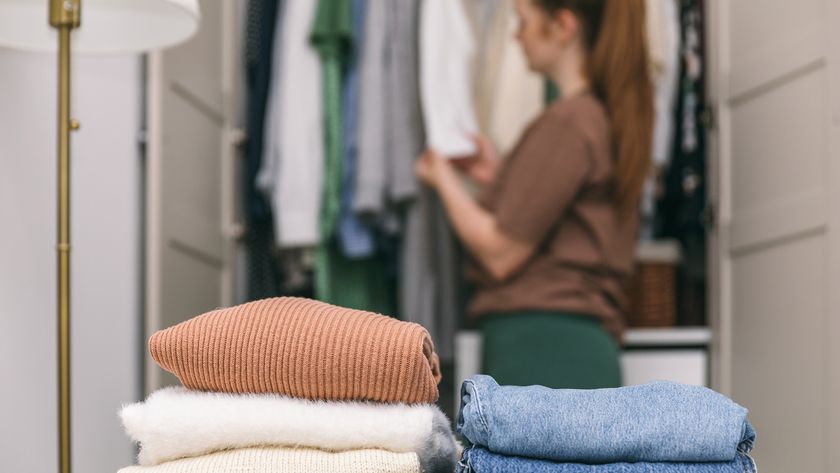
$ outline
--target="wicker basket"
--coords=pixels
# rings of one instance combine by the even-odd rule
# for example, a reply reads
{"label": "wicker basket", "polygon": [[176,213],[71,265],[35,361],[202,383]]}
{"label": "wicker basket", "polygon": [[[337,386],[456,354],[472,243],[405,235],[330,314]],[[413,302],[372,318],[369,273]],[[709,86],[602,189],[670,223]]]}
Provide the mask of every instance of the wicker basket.
{"label": "wicker basket", "polygon": [[637,250],[637,259],[636,270],[628,282],[626,289],[628,304],[627,317],[628,327],[668,327],[676,325],[677,297],[676,289],[677,273],[677,268],[680,258],[679,244],[675,241],[663,241],[649,242],[640,244]]}

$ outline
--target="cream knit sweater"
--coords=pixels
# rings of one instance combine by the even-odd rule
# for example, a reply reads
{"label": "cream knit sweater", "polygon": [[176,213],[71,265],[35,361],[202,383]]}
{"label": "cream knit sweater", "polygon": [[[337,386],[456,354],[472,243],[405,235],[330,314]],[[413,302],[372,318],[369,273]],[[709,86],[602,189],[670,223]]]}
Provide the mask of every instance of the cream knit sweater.
{"label": "cream knit sweater", "polygon": [[421,473],[417,456],[413,453],[395,453],[378,450],[357,450],[339,453],[332,453],[308,449],[261,448],[259,449],[245,449],[226,451],[204,456],[172,461],[149,467],[134,466],[121,469],[118,473],[278,473]]}

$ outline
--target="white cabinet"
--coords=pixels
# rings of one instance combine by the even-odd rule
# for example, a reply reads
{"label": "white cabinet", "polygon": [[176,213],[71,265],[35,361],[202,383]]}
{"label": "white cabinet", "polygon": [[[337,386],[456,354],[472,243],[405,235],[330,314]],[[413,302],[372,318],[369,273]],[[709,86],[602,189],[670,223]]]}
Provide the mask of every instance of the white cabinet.
{"label": "white cabinet", "polygon": [[653,349],[635,350],[624,352],[621,357],[623,384],[628,386],[643,384],[653,381],[665,380],[699,386],[706,386],[708,382],[707,370],[708,356],[706,349],[700,349]]}
{"label": "white cabinet", "polygon": [[708,1],[710,69],[707,74],[718,124],[711,137],[713,188],[709,193],[718,208],[717,231],[712,235],[713,303],[712,325],[715,335],[712,345],[713,386],[747,407],[758,434],[755,457],[762,472],[835,472],[840,462],[840,351],[836,342],[840,335],[840,100],[840,39],[836,27],[840,18],[840,0],[754,0]]}
{"label": "white cabinet", "polygon": [[663,329],[630,329],[625,336],[625,345],[621,357],[623,385],[635,385],[657,380],[665,380],[700,386],[709,386],[709,358],[708,347],[711,340],[711,331],[706,328],[667,328]]}

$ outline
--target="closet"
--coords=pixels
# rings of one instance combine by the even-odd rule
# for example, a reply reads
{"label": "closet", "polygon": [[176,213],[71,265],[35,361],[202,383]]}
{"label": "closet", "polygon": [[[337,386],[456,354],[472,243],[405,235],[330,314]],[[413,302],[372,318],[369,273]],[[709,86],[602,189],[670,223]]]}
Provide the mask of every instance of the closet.
{"label": "closet", "polygon": [[713,131],[710,135],[712,187],[710,197],[716,216],[711,238],[712,364],[713,386],[749,407],[759,438],[756,458],[763,472],[835,471],[840,461],[840,344],[840,195],[840,37],[835,30],[840,18],[840,3],[836,0],[783,1],[782,0],[709,1],[710,90],[713,106]]}
{"label": "closet", "polygon": [[[840,328],[840,78],[840,36],[832,30],[840,21],[840,0],[706,0],[705,13],[707,162],[706,175],[708,237],[706,327],[634,331],[629,334],[625,361],[639,381],[660,377],[707,384],[749,407],[759,438],[756,458],[763,472],[830,472],[840,458]],[[244,229],[237,199],[243,168],[240,145],[243,139],[241,52],[245,0],[202,1],[204,19],[198,36],[179,48],[150,56],[147,69],[146,292],[146,333],[174,324],[203,311],[237,302],[245,278],[240,239]],[[459,335],[456,358],[464,376],[475,365],[480,341],[468,331]],[[172,381],[151,364],[147,364],[146,391]]]}
{"label": "closet", "polygon": [[[239,64],[241,37],[242,1],[201,1],[202,19],[198,33],[189,42],[167,51],[150,54],[147,59],[145,207],[145,333],[149,335],[159,329],[171,326],[200,313],[235,304],[237,262],[236,243],[241,231],[237,225],[238,145],[242,141]],[[148,394],[159,386],[177,383],[177,378],[159,368],[147,355],[145,366],[145,387]]]}

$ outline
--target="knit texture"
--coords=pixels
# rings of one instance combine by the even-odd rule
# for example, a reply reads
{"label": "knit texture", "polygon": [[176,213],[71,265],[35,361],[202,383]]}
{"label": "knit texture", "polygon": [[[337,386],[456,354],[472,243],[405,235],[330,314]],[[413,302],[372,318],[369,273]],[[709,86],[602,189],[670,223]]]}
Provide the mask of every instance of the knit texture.
{"label": "knit texture", "polygon": [[416,452],[424,473],[452,473],[460,455],[448,420],[437,406],[424,404],[412,405],[349,401],[317,401],[293,398],[271,394],[236,394],[194,391],[179,387],[168,387],[152,393],[146,401],[125,406],[120,414],[123,425],[131,438],[140,444],[138,463],[144,467],[182,458],[196,457],[220,451],[242,448],[267,447],[290,447],[313,448],[326,451],[349,451],[361,449],[378,449],[400,453]]}
{"label": "knit texture", "polygon": [[134,466],[121,469],[118,473],[277,473],[405,473],[421,473],[416,453],[395,453],[378,450],[358,450],[336,453],[307,449],[261,448],[234,450],[168,462],[159,465],[146,467]]}
{"label": "knit texture", "polygon": [[160,366],[176,375],[188,389],[237,393],[275,393],[300,398],[334,400],[369,400],[381,402],[432,403],[438,399],[437,384],[441,378],[439,362],[429,333],[419,325],[368,312],[348,309],[306,299],[285,297],[261,300],[204,314],[154,334],[149,341],[150,354]]}

